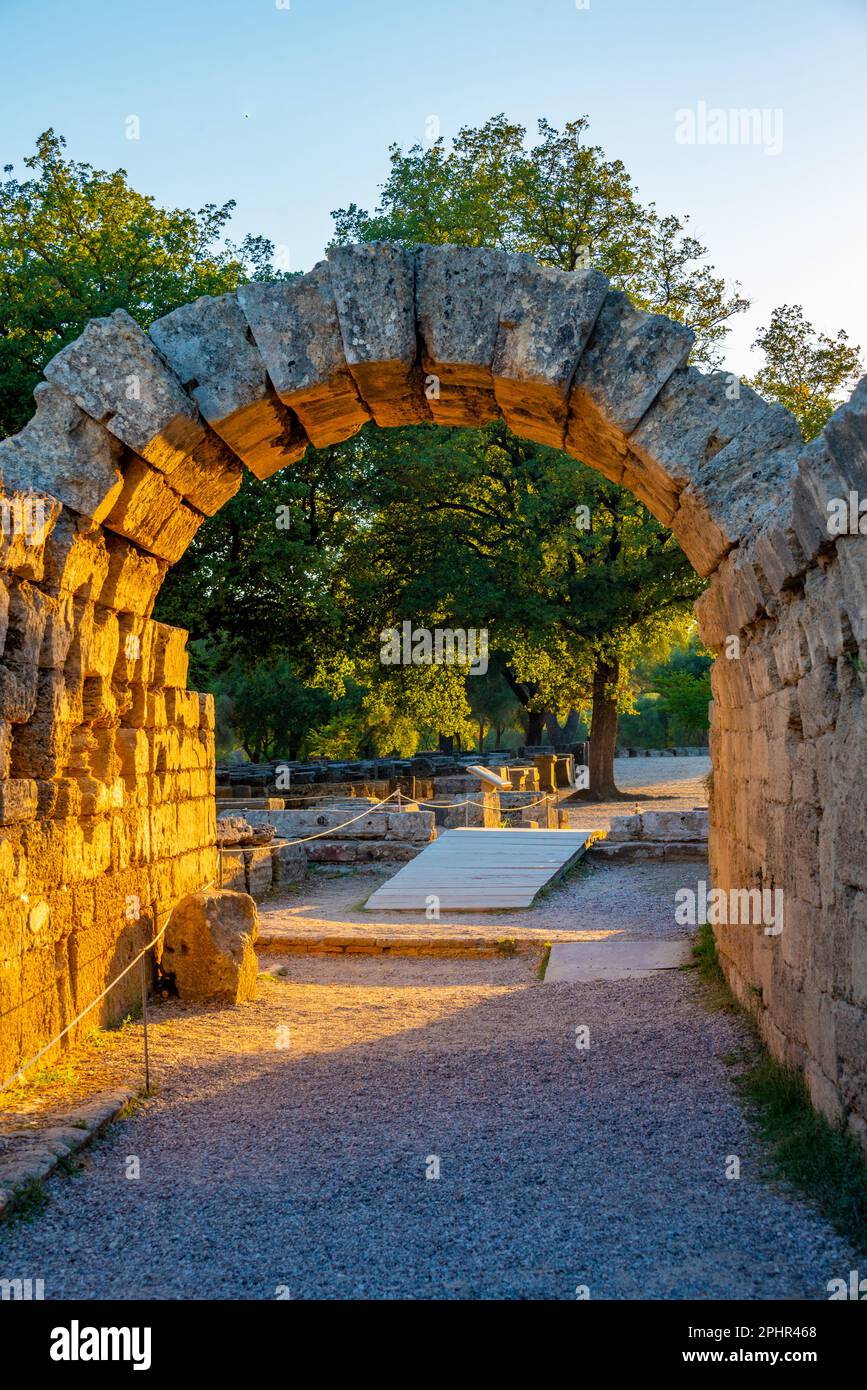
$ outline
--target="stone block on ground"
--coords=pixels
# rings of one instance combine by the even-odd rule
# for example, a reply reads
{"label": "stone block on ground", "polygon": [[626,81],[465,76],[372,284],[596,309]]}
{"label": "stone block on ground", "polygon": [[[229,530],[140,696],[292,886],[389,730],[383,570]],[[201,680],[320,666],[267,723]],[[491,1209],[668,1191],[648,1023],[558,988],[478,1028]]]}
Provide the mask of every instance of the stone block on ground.
{"label": "stone block on ground", "polygon": [[181,999],[219,999],[233,1004],[254,999],[258,966],[254,946],[258,930],[258,916],[255,902],[248,894],[221,889],[210,889],[190,894],[175,906],[165,935],[163,962],[165,968],[174,972]]}

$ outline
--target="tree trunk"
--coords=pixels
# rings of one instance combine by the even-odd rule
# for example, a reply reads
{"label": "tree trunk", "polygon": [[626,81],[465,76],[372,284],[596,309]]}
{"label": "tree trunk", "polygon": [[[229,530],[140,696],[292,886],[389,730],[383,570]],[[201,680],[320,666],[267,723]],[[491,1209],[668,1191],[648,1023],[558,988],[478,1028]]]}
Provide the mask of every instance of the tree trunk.
{"label": "tree trunk", "polygon": [[527,729],[526,744],[531,745],[540,745],[543,741],[545,711],[526,710]]}
{"label": "tree trunk", "polygon": [[593,682],[593,698],[589,753],[589,779],[588,800],[603,800],[619,797],[620,793],[615,783],[613,765],[616,746],[618,717],[616,700],[614,692],[619,672],[619,662],[609,663],[599,660],[594,671]]}
{"label": "tree trunk", "polygon": [[454,752],[454,737],[441,734],[439,736],[439,752],[451,756]]}

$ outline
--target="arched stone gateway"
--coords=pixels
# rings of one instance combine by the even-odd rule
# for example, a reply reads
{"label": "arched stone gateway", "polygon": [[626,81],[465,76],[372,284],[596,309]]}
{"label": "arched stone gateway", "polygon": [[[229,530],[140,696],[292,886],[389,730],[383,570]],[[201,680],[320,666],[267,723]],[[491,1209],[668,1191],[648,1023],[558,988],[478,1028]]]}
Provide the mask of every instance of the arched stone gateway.
{"label": "arched stone gateway", "polygon": [[[149,618],[162,578],[198,529],[238,488],[245,465],[261,479],[298,460],[307,447],[345,440],[365,423],[475,425],[501,415],[517,433],[571,453],[633,492],[672,531],[709,588],[697,606],[703,639],[715,650],[711,875],[719,888],[783,890],[784,930],[770,935],[761,924],[717,928],[726,973],[778,1056],[803,1068],[817,1104],[867,1138],[867,726],[867,537],[828,533],[828,502],[867,494],[867,377],[814,443],[804,447],[793,417],[722,374],[704,375],[685,364],[692,336],[681,325],[639,312],[595,270],[566,274],[502,252],[376,244],[338,248],[308,275],[289,283],[250,284],[220,299],[200,298],[142,331],[123,310],[93,322],[47,366],[32,422],[0,446],[4,523],[0,556],[0,817],[0,1075],[57,1033],[137,951],[178,898],[215,877],[212,698],[187,692],[186,634]],[[35,497],[44,512],[39,525],[20,525]]]}

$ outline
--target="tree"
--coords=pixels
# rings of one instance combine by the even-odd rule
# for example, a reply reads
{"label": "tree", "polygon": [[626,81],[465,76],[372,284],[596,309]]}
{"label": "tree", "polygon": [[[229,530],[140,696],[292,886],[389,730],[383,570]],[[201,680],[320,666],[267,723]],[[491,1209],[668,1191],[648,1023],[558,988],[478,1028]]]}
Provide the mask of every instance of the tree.
{"label": "tree", "polygon": [[252,762],[260,762],[280,757],[296,760],[310,731],[325,722],[332,709],[332,701],[327,691],[310,688],[300,681],[286,659],[272,663],[261,663],[249,669],[237,666],[218,682],[218,691],[227,694],[231,701],[231,718],[236,731]]}
{"label": "tree", "polygon": [[[356,447],[370,452],[371,519],[348,538],[340,572],[367,575],[366,606],[355,619],[350,594],[343,608],[343,626],[352,650],[363,650],[370,611],[388,616],[387,625],[399,627],[402,621],[488,631],[488,644],[524,714],[527,742],[541,743],[546,716],[589,705],[595,694],[591,790],[612,797],[617,708],[629,700],[630,673],[641,651],[658,637],[682,637],[691,620],[691,604],[704,586],[672,537],[632,495],[562,453],[515,437],[501,421],[479,430],[445,430],[429,427],[357,436]],[[579,503],[586,508],[590,525],[576,524]],[[475,676],[466,680],[472,702]]]}
{"label": "tree", "polygon": [[14,165],[5,164],[0,185],[0,434],[10,434],[21,428],[33,412],[32,392],[48,359],[80,334],[89,319],[123,307],[145,328],[158,317],[202,294],[222,294],[248,278],[280,278],[272,265],[273,245],[265,238],[248,236],[237,246],[223,236],[235,203],[209,204],[197,211],[162,208],[130,187],[123,168],[110,173],[64,158],[65,140],[50,129],[39,136],[35,152],[23,161],[32,176],[21,181],[13,175]]}
{"label": "tree", "polygon": [[840,329],[834,339],[818,331],[805,318],[801,305],[783,305],[774,309],[768,326],[761,329],[752,346],[763,351],[765,364],[748,384],[769,399],[784,405],[798,420],[805,439],[809,440],[819,434],[836,406],[846,399],[863,370],[860,358],[861,347],[850,345],[846,332]]}

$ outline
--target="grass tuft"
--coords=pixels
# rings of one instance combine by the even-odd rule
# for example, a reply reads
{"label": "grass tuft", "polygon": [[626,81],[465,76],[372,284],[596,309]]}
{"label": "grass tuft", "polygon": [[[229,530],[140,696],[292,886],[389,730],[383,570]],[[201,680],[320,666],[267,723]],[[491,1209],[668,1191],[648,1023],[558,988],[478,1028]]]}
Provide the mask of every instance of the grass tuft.
{"label": "grass tuft", "polygon": [[722,1060],[736,1071],[734,1079],[751,1124],[763,1142],[769,1176],[784,1181],[813,1203],[840,1233],[860,1251],[867,1253],[867,1163],[860,1145],[842,1124],[834,1125],[814,1108],[803,1076],[774,1059],[760,1039],[752,1019],[738,1004],[725,979],[710,925],[699,928],[693,953],[710,1008],[741,1014],[751,1030],[751,1045],[725,1055]]}
{"label": "grass tuft", "polygon": [[544,981],[550,958],[551,948],[551,943],[544,943],[537,967],[536,973],[539,980]]}
{"label": "grass tuft", "polygon": [[32,1178],[13,1187],[12,1192],[12,1202],[7,1214],[7,1221],[29,1223],[38,1217],[49,1204],[49,1198],[43,1182],[37,1178]]}

